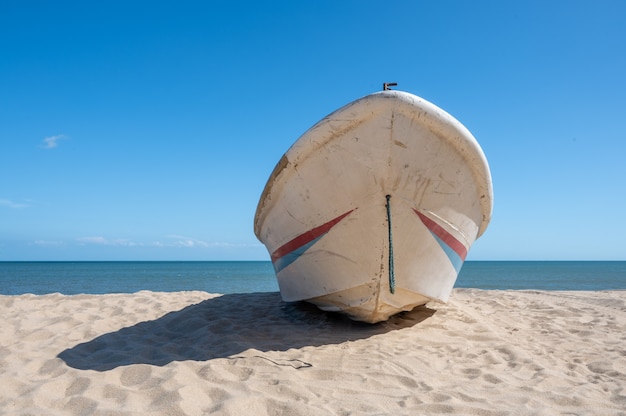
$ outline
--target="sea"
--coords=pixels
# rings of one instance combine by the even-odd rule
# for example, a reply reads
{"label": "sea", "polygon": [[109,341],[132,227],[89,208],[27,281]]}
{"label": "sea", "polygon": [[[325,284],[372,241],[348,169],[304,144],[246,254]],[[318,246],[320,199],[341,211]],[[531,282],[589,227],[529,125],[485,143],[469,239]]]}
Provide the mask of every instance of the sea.
{"label": "sea", "polygon": [[[0,294],[7,295],[63,293],[67,295],[82,294],[131,293],[143,290],[171,292],[197,290],[220,294],[266,292],[279,291],[271,261],[125,261],[120,262],[0,262]],[[626,290],[626,261],[466,261],[454,287],[462,288],[518,290]]]}

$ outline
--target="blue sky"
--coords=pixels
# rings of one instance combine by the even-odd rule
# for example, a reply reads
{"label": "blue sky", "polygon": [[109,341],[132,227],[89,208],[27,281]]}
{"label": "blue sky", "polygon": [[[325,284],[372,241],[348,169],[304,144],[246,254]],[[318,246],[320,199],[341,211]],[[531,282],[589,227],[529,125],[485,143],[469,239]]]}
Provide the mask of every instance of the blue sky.
{"label": "blue sky", "polygon": [[626,136],[626,1],[415,1],[207,2],[111,1],[103,2],[0,1],[0,260],[266,260],[270,258],[253,233],[253,215],[266,179],[283,152],[316,121],[350,101],[381,89],[382,82],[398,82],[400,89],[419,95],[451,113],[475,135],[490,162],[494,186],[494,215],[486,234],[473,246],[467,260],[626,260]]}

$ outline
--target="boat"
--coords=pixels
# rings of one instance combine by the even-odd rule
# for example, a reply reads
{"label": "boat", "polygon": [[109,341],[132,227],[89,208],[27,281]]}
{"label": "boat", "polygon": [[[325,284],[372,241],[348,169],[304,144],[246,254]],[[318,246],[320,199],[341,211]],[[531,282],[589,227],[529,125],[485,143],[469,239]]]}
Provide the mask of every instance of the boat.
{"label": "boat", "polygon": [[475,138],[459,121],[437,106],[415,95],[383,85],[384,89],[351,102],[322,119],[299,138],[280,159],[269,178],[259,200],[254,221],[254,233],[267,249],[274,268],[282,298],[285,302],[308,301],[323,310],[344,313],[354,320],[372,323],[384,321],[393,315],[433,301],[445,303],[449,298],[460,270],[474,241],[485,232],[492,215],[493,193],[491,175],[485,155]]}

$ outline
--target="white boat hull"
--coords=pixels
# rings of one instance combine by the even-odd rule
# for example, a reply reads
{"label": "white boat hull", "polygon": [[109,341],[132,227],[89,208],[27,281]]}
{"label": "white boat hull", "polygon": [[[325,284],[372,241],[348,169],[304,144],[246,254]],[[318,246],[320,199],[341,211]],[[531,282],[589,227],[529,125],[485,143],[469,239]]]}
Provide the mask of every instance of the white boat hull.
{"label": "white boat hull", "polygon": [[449,114],[419,97],[401,91],[384,91],[361,98],[326,117],[299,138],[285,154],[270,177],[258,205],[255,220],[255,235],[265,244],[272,259],[283,299],[287,301],[306,300],[325,310],[342,312],[357,320],[374,323],[432,300],[446,302],[471,245],[485,230],[491,216],[493,195],[490,172],[483,152],[471,134]]}

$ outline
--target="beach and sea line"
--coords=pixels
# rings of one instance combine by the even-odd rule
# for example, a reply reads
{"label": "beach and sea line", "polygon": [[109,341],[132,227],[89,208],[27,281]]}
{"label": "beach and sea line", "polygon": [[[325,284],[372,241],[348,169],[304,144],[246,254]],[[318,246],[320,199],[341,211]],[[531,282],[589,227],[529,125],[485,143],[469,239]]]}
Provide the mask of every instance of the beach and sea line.
{"label": "beach and sea line", "polygon": [[447,305],[433,302],[374,325],[354,322],[342,315],[324,312],[303,302],[286,303],[281,300],[270,262],[0,262],[0,414],[101,415],[392,415],[439,414],[490,415],[625,415],[626,397],[626,262],[466,262]]}

